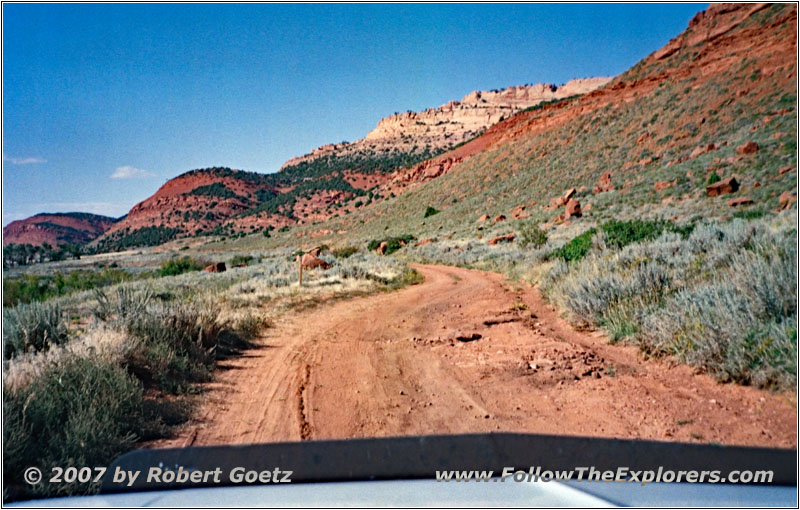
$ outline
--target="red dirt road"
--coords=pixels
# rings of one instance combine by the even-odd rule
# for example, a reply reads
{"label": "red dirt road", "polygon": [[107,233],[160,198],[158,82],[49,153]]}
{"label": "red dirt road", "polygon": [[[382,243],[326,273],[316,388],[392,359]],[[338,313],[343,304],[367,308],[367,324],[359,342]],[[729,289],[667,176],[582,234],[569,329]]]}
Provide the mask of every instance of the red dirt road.
{"label": "red dirt road", "polygon": [[157,443],[158,447],[254,443],[312,439],[503,431],[785,447],[796,447],[796,393],[776,394],[731,384],[724,385],[687,367],[667,361],[645,360],[636,348],[610,345],[601,334],[580,332],[571,327],[529,286],[507,281],[501,275],[452,267],[415,265],[425,278],[424,283],[396,291],[332,303],[286,316],[260,340],[260,346],[222,364],[215,383],[210,384],[197,419],[185,427],[177,438]]}

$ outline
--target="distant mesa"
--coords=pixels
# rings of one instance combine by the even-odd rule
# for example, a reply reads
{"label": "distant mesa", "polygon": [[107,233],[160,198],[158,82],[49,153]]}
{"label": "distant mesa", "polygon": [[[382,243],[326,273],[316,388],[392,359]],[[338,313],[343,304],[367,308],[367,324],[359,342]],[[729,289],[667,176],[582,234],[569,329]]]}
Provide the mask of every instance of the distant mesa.
{"label": "distant mesa", "polygon": [[82,245],[88,243],[104,233],[116,223],[119,219],[88,213],[73,212],[69,213],[40,213],[25,219],[12,222],[3,229],[3,247],[12,244],[28,244],[39,246],[46,244],[53,246],[68,244]]}
{"label": "distant mesa", "polygon": [[417,113],[411,111],[393,114],[379,121],[377,127],[368,133],[365,138],[351,143],[326,144],[305,155],[290,159],[283,165],[283,169],[326,156],[344,156],[361,153],[420,152],[427,151],[432,154],[455,146],[476,136],[492,125],[520,111],[544,102],[587,93],[605,85],[613,78],[598,77],[572,80],[560,86],[545,84],[514,86],[497,90],[471,92],[459,101],[451,101],[437,108],[430,108]]}

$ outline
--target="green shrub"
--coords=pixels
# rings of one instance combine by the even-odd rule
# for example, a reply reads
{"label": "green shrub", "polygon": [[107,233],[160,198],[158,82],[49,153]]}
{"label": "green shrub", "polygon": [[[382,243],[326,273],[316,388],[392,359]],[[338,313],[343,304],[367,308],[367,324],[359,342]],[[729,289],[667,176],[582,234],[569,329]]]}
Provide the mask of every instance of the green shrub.
{"label": "green shrub", "polygon": [[32,351],[43,351],[55,344],[60,344],[68,340],[68,330],[60,306],[54,303],[36,303],[22,304],[4,311],[3,338],[4,359],[9,359],[20,353]]}
{"label": "green shrub", "polygon": [[636,219],[624,221],[612,220],[605,223],[601,226],[601,230],[606,234],[606,244],[610,247],[620,249],[630,244],[653,240],[659,237],[665,231],[673,232],[681,234],[684,238],[688,236],[693,229],[693,225],[689,224],[682,227],[665,220],[642,220]]}
{"label": "green shrub", "polygon": [[540,228],[539,225],[533,222],[528,222],[519,227],[519,245],[524,248],[530,246],[537,248],[544,246],[547,242],[548,238],[547,233]]}
{"label": "green shrub", "polygon": [[424,218],[427,218],[434,215],[439,213],[440,211],[431,206],[428,206],[424,214]]}
{"label": "green shrub", "polygon": [[734,218],[738,218],[748,220],[757,219],[762,217],[766,214],[764,210],[755,209],[748,210],[736,211],[733,215]]}
{"label": "green shrub", "polygon": [[110,251],[119,251],[127,248],[139,246],[154,246],[162,244],[174,239],[184,232],[179,228],[166,227],[162,225],[148,226],[132,231],[117,231],[99,240],[97,247],[97,252]]}
{"label": "green shrub", "polygon": [[596,232],[596,228],[592,228],[587,231],[577,236],[557,250],[556,249],[551,255],[558,258],[566,262],[570,262],[579,260],[587,254],[592,245],[592,238]]}
{"label": "green shrub", "polygon": [[246,201],[246,197],[241,197],[232,191],[223,184],[219,182],[216,182],[211,184],[202,186],[195,188],[185,195],[193,195],[217,197],[224,199],[231,198],[235,198],[241,200]]}
{"label": "green shrub", "polygon": [[150,290],[138,291],[121,287],[117,291],[117,297],[114,301],[101,291],[96,292],[97,303],[93,314],[98,318],[124,331],[133,339],[139,341],[129,361],[132,371],[148,386],[152,384],[164,391],[171,393],[182,393],[192,389],[192,383],[207,380],[215,360],[215,352],[223,335],[224,327],[217,320],[216,312],[209,306],[202,306],[196,303],[164,302],[155,301]]}
{"label": "green shrub", "polygon": [[383,242],[387,243],[386,251],[385,254],[387,255],[395,252],[402,248],[405,245],[409,244],[412,240],[417,239],[412,235],[406,234],[398,237],[390,237],[379,240],[373,240],[369,242],[367,247],[369,251],[374,251],[378,249]]}
{"label": "green shrub", "polygon": [[[776,219],[745,221],[738,219],[722,223],[699,223],[690,235],[684,235],[690,226],[679,227],[663,222],[664,232],[653,240],[659,229],[633,229],[634,234],[620,236],[621,242],[609,241],[608,246],[630,245],[618,250],[612,248],[569,265],[560,261],[539,281],[548,298],[569,311],[574,321],[602,327],[615,339],[633,342],[650,355],[671,355],[714,376],[719,380],[779,389],[795,386],[797,378],[797,295],[796,232],[790,219],[785,217],[776,225]],[[613,233],[631,234],[628,229],[609,229]]]}
{"label": "green shrub", "polygon": [[142,387],[125,369],[113,363],[94,359],[86,359],[71,355],[48,367],[23,388],[11,389],[4,386],[3,392],[4,486],[4,500],[25,497],[59,496],[91,492],[98,487],[89,483],[55,484],[43,483],[33,486],[23,483],[22,474],[29,467],[38,467],[47,475],[54,466],[92,467],[109,465],[116,457],[133,447],[142,426]]}
{"label": "green shrub", "polygon": [[338,259],[345,259],[358,252],[358,247],[353,246],[343,247],[344,248],[335,249],[330,253]]}
{"label": "green shrub", "polygon": [[142,313],[127,316],[122,325],[130,336],[141,341],[139,349],[133,356],[131,363],[134,370],[143,381],[153,381],[160,390],[172,393],[183,393],[192,389],[192,383],[207,380],[215,360],[215,351],[219,343],[223,329],[216,319],[216,314],[209,308],[202,308],[196,304],[186,303],[160,303],[150,306]]}
{"label": "green shrub", "polygon": [[199,270],[203,268],[203,265],[188,256],[170,260],[162,264],[159,273],[162,277],[182,274],[186,272]]}
{"label": "green shrub", "polygon": [[266,328],[270,325],[270,321],[261,314],[257,314],[249,312],[237,321],[234,329],[239,336],[245,340],[249,340],[257,336]]}
{"label": "green shrub", "polygon": [[129,317],[137,316],[145,312],[153,297],[152,292],[148,288],[138,291],[126,286],[119,286],[116,290],[116,300],[113,301],[102,289],[95,289],[94,294],[97,304],[92,311],[94,316],[102,321],[106,321],[112,318],[123,321]]}
{"label": "green shrub", "polygon": [[232,266],[243,265],[241,264],[248,265],[255,258],[250,255],[235,255],[228,263]]}
{"label": "green shrub", "polygon": [[720,181],[721,177],[715,172],[717,171],[713,171],[710,175],[707,180],[707,185],[711,185]]}
{"label": "green shrub", "polygon": [[28,303],[34,301],[43,301],[53,297],[68,295],[79,290],[86,290],[128,281],[134,278],[131,274],[119,269],[109,268],[102,271],[76,270],[67,274],[57,273],[53,276],[38,275],[30,274],[17,277],[3,278],[3,307],[13,306],[19,303]]}

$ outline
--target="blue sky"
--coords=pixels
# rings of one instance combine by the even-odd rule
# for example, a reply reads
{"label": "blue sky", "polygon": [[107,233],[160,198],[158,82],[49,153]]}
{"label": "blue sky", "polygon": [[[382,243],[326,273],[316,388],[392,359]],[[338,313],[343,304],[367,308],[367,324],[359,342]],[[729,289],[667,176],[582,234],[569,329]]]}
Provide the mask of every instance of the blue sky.
{"label": "blue sky", "polygon": [[3,224],[39,212],[87,211],[119,217],[169,179],[195,167],[224,166],[262,172],[276,172],[284,161],[326,143],[362,138],[386,114],[440,105],[471,92],[527,83],[562,83],[576,77],[618,75],[684,30],[692,16],[708,4],[438,4],[326,5],[245,4],[74,4],[3,4]]}

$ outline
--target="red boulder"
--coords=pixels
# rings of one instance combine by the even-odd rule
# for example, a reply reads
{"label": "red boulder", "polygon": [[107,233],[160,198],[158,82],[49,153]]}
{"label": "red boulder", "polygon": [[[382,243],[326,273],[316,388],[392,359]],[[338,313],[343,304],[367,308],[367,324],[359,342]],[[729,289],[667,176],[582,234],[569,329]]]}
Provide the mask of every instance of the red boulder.
{"label": "red boulder", "polygon": [[209,265],[202,269],[204,270],[202,271],[214,273],[218,273],[225,272],[226,270],[226,264],[223,262],[220,262]]}
{"label": "red boulder", "polygon": [[712,197],[724,194],[733,193],[739,190],[739,182],[732,176],[706,187],[706,192],[709,197]]}

